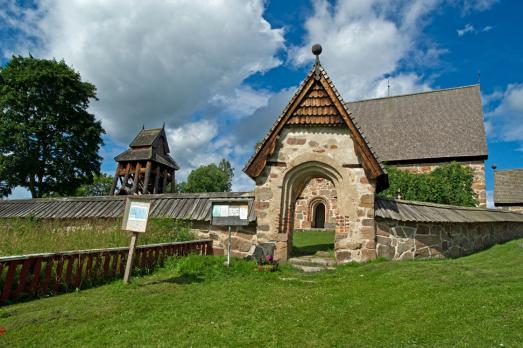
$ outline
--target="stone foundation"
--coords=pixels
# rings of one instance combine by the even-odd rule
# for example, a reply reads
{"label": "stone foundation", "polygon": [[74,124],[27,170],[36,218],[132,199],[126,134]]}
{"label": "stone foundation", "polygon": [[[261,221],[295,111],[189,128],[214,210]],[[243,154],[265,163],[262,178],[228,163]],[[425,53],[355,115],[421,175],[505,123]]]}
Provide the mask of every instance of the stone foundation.
{"label": "stone foundation", "polygon": [[[462,165],[470,168],[473,170],[474,176],[472,188],[476,195],[479,203],[479,207],[486,208],[486,187],[485,170],[484,161],[471,161],[457,162]],[[425,173],[430,172],[444,164],[448,164],[450,162],[442,162],[442,163],[408,164],[398,164],[393,166],[401,170],[408,171],[412,173]]]}
{"label": "stone foundation", "polygon": [[464,256],[486,248],[495,244],[523,237],[523,223],[499,222],[477,223],[425,223],[403,222],[376,218],[376,250],[377,256],[393,260],[410,260],[418,258],[440,258]]}
{"label": "stone foundation", "polygon": [[[208,223],[204,222],[193,222],[191,230],[196,236],[199,239],[213,239],[213,249],[215,255],[225,255],[228,243],[228,226],[212,226]],[[248,226],[237,227],[239,229],[232,228],[231,247],[231,255],[237,257],[245,257],[252,254],[257,243],[256,230],[256,224],[252,224]]]}

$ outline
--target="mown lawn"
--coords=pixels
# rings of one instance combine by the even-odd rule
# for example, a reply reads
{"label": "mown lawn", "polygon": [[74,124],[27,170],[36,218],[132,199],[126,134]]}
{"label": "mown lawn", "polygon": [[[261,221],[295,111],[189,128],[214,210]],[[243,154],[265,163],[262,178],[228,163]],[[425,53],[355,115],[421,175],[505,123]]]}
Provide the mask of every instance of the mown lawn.
{"label": "mown lawn", "polygon": [[[338,346],[373,347],[522,347],[523,338],[523,239],[500,245],[471,256],[453,260],[397,262],[375,262],[363,265],[339,266],[335,271],[311,275],[296,272],[286,267],[276,273],[257,273],[250,263],[236,261],[229,272],[224,272],[220,260],[210,257],[193,257],[160,271],[154,275],[137,279],[128,287],[118,282],[88,290],[9,306],[0,308],[0,325],[8,331],[0,339],[1,347],[60,346],[233,346],[326,347]],[[194,272],[199,269],[206,269],[202,275]]]}
{"label": "mown lawn", "polygon": [[334,251],[335,231],[301,230],[303,231],[298,230],[293,232],[293,247],[292,254],[293,256],[310,255],[314,254],[318,251]]}

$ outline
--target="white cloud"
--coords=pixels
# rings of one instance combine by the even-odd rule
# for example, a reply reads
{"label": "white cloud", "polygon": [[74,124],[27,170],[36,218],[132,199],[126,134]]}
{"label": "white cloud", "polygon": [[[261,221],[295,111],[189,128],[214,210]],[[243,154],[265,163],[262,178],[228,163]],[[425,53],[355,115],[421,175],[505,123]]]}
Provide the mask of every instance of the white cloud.
{"label": "white cloud", "polygon": [[487,208],[495,208],[494,204],[493,195],[493,191],[491,190],[487,190],[486,193],[486,204]]}
{"label": "white cloud", "polygon": [[487,113],[487,120],[492,126],[491,136],[495,139],[505,141],[516,141],[523,142],[523,84],[510,84],[504,92],[500,103],[493,112]]}
{"label": "white cloud", "polygon": [[461,37],[468,33],[475,33],[476,31],[473,25],[469,24],[466,24],[464,28],[460,29],[457,30],[457,35]]}
{"label": "white cloud", "polygon": [[315,0],[314,5],[314,14],[305,22],[306,35],[303,46],[292,48],[291,53],[291,60],[299,66],[309,62],[313,59],[310,48],[313,43],[321,43],[324,50],[320,60],[332,77],[341,94],[348,100],[387,95],[383,85],[386,81],[385,75],[392,74],[391,83],[397,82],[396,90],[404,92],[409,88],[408,92],[426,89],[426,85],[419,83],[420,77],[413,73],[399,73],[402,61],[420,50],[417,40],[426,24],[426,16],[436,5],[438,1],[402,1],[392,4],[384,0],[362,1],[339,1],[333,6],[324,0]]}
{"label": "white cloud", "polygon": [[234,117],[237,118],[241,118],[252,114],[254,111],[267,105],[268,101],[272,94],[270,91],[262,90],[255,90],[248,86],[243,86],[240,88],[236,88],[233,92],[226,95],[217,95],[212,98],[211,102],[215,105],[223,109]]}
{"label": "white cloud", "polygon": [[500,0],[463,0],[462,3],[463,10],[464,14],[467,14],[474,11],[478,11],[479,12],[488,10]]}
{"label": "white cloud", "polygon": [[[207,1],[185,0],[163,1],[159,0],[143,1],[121,0],[109,1],[48,0],[40,2],[38,9],[30,16],[22,17],[18,15],[23,10],[14,8],[11,17],[26,34],[38,37],[39,46],[34,46],[32,40],[24,44],[35,55],[62,58],[80,72],[83,78],[97,85],[100,101],[93,104],[93,108],[110,135],[120,141],[125,141],[145,122],[148,127],[158,126],[165,120],[169,126],[177,127],[186,122],[193,113],[205,105],[216,95],[224,95],[240,87],[244,79],[256,72],[262,72],[281,64],[274,54],[284,46],[283,30],[273,28],[263,17],[264,5],[263,0],[223,0]],[[28,52],[16,47],[23,53]]]}
{"label": "white cloud", "polygon": [[488,32],[492,30],[493,28],[493,26],[488,25],[484,27],[480,30],[478,30],[471,24],[466,24],[462,29],[458,29],[457,32],[458,36],[462,37],[463,36],[468,33],[475,34],[477,34],[481,32]]}
{"label": "white cloud", "polygon": [[177,177],[181,180],[185,180],[188,174],[194,169],[202,165],[206,165],[212,163],[217,163],[223,158],[228,159],[235,170],[235,174],[233,180],[233,190],[240,191],[251,191],[254,185],[251,179],[245,176],[241,170],[243,164],[240,159],[247,153],[246,148],[238,144],[232,137],[227,135],[223,136],[218,131],[218,126],[215,121],[205,120],[196,122],[188,123],[180,127],[172,129],[166,129],[169,144],[172,152],[171,154],[181,167]]}

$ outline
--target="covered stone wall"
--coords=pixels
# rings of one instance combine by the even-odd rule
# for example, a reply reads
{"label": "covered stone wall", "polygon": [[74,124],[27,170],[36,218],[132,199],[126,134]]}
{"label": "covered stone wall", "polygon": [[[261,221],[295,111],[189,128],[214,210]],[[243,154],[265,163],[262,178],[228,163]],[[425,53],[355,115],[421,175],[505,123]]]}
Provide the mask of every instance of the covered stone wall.
{"label": "covered stone wall", "polygon": [[376,244],[377,256],[393,260],[411,260],[417,258],[440,258],[464,256],[496,244],[523,237],[523,223],[513,222],[485,222],[463,223],[448,223],[440,222],[436,223],[396,221],[376,217]]}
{"label": "covered stone wall", "polygon": [[[484,161],[464,161],[463,162],[457,161],[462,165],[468,167],[472,169],[474,174],[473,185],[473,189],[476,195],[479,202],[479,207],[486,207],[486,187],[485,170]],[[425,173],[430,172],[440,166],[444,164],[448,164],[450,162],[442,162],[440,163],[403,164],[393,165],[393,166],[399,169],[408,171],[414,173]]]}
{"label": "covered stone wall", "polygon": [[[256,224],[254,222],[248,226],[241,226],[236,230],[233,226],[231,236],[231,254],[236,257],[244,257],[252,255],[257,244],[256,231]],[[213,239],[213,250],[215,255],[225,255],[228,243],[228,226],[212,226],[206,222],[193,222],[191,231],[196,235],[198,239]]]}
{"label": "covered stone wall", "polygon": [[332,181],[324,178],[312,178],[306,185],[298,197],[296,203],[295,214],[294,229],[309,229],[313,226],[312,222],[314,217],[314,210],[315,204],[320,203],[325,204],[325,229],[335,229],[337,212],[337,198],[336,189]]}
{"label": "covered stone wall", "polygon": [[515,212],[518,213],[523,213],[523,205],[504,205],[504,206],[497,207],[502,210]]}
{"label": "covered stone wall", "polygon": [[355,150],[354,143],[347,127],[323,127],[319,126],[295,127],[290,126],[282,130],[275,149],[262,173],[256,178],[255,204],[258,227],[257,232],[257,243],[276,242],[276,259],[286,260],[292,245],[292,231],[294,227],[294,214],[296,198],[309,180],[315,177],[322,177],[332,181],[337,193],[336,239],[336,256],[339,262],[363,261],[375,258],[374,206],[375,182],[369,181]]}

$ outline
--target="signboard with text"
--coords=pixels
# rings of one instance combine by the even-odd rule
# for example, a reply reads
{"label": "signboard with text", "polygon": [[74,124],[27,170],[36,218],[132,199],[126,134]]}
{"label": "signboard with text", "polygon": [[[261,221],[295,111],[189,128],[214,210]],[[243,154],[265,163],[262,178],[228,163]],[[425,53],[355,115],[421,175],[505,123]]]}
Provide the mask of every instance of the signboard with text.
{"label": "signboard with text", "polygon": [[247,201],[213,201],[212,204],[212,217],[211,224],[219,226],[243,226],[249,224],[249,206]]}
{"label": "signboard with text", "polygon": [[122,225],[122,229],[128,231],[141,233],[145,233],[147,225],[151,204],[150,200],[132,197],[128,197],[126,203]]}

